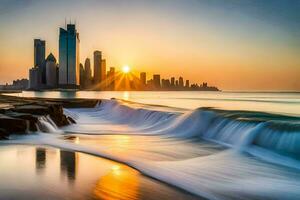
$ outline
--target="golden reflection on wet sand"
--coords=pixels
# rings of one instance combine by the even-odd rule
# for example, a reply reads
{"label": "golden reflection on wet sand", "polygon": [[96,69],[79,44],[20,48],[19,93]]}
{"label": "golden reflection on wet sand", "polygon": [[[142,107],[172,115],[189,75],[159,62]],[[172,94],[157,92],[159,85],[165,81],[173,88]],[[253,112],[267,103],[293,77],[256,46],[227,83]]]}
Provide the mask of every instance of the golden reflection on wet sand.
{"label": "golden reflection on wet sand", "polygon": [[98,180],[95,188],[94,189],[93,193],[97,198],[102,199],[112,200],[115,199],[134,199],[132,200],[138,199],[139,181],[139,177],[138,179],[139,174],[137,171],[133,170],[126,166],[122,166],[117,164],[112,166],[111,170],[105,175]]}
{"label": "golden reflection on wet sand", "polygon": [[[133,199],[175,199],[198,199],[191,195],[175,189],[159,182],[141,175],[139,172],[125,165],[105,159],[81,153],[60,150],[55,148],[18,145],[0,145],[0,199],[83,199],[122,199],[126,200]],[[125,136],[122,140],[126,141]]]}

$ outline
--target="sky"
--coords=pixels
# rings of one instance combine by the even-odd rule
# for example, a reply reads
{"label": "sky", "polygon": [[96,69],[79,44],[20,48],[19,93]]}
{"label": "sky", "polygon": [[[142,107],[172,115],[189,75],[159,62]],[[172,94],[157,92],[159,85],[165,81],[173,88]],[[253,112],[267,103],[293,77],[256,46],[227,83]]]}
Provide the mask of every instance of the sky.
{"label": "sky", "polygon": [[128,64],[135,73],[146,71],[149,79],[152,74],[160,74],[164,78],[182,76],[192,82],[207,82],[211,85],[215,85],[224,90],[300,90],[300,0],[133,0],[8,0],[0,0],[0,85],[15,79],[28,77],[28,70],[33,66],[33,39],[38,38],[46,40],[46,54],[52,53],[58,58],[58,47],[59,27],[64,27],[65,21],[75,23],[80,36],[80,60],[83,64],[87,57],[93,59],[93,50],[101,50],[107,62],[107,68],[112,66],[118,69]]}

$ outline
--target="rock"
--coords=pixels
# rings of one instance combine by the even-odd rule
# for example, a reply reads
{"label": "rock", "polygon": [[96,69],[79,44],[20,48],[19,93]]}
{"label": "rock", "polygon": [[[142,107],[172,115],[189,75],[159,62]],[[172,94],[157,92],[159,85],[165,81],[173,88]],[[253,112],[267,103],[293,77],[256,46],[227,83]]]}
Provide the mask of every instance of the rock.
{"label": "rock", "polygon": [[32,115],[33,114],[23,113],[12,112],[8,112],[4,115],[6,115],[10,117],[21,119],[28,120],[29,122],[29,130],[32,131],[37,131],[36,123],[38,122],[38,116]]}
{"label": "rock", "polygon": [[10,117],[2,114],[0,114],[0,125],[1,129],[3,129],[9,133],[12,134],[12,133],[17,134],[25,134],[27,130],[27,126],[28,122],[27,120]]}
{"label": "rock", "polygon": [[9,139],[9,133],[4,129],[0,128],[0,140],[5,140]]}
{"label": "rock", "polygon": [[53,104],[53,103],[49,105],[49,114],[51,118],[56,124],[58,126],[62,126],[69,125],[69,123],[66,116],[63,113],[63,109],[62,105],[58,104]]}
{"label": "rock", "polygon": [[10,109],[14,112],[23,113],[28,113],[36,115],[44,115],[48,114],[48,107],[39,105],[23,105],[19,106],[15,106],[17,107]]}
{"label": "rock", "polygon": [[69,123],[66,116],[63,113],[63,108],[61,104],[55,103],[51,103],[47,102],[49,103],[40,103],[28,105],[16,106],[15,108],[11,109],[11,111],[21,113],[27,113],[35,115],[40,115],[42,116],[49,115],[50,117],[54,122],[57,126],[64,126],[69,124]]}

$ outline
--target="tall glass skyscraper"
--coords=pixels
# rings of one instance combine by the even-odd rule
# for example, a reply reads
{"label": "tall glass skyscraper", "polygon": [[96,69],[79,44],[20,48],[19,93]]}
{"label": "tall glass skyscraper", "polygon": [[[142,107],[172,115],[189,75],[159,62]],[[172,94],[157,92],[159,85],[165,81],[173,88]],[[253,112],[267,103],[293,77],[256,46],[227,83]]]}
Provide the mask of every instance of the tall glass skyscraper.
{"label": "tall glass skyscraper", "polygon": [[102,78],[101,61],[102,63],[102,52],[100,51],[94,51],[94,84],[98,86],[99,86],[98,84],[102,81],[101,77]]}
{"label": "tall glass skyscraper", "polygon": [[68,24],[67,26],[67,30],[60,28],[59,43],[59,83],[60,87],[65,88],[79,88],[80,83],[79,54],[79,34],[76,29],[74,24]]}
{"label": "tall glass skyscraper", "polygon": [[38,39],[34,39],[34,67],[41,67],[45,59],[45,41],[43,40]]}

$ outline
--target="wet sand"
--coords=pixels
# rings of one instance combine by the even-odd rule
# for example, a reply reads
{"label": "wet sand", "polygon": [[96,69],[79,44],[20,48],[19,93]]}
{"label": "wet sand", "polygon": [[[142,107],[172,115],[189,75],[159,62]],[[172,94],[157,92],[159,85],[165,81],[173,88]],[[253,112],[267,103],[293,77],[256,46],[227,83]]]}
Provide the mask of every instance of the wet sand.
{"label": "wet sand", "polygon": [[56,148],[40,146],[14,145],[0,145],[0,158],[1,162],[0,169],[0,199],[125,199],[200,199],[200,198],[145,176],[134,169],[122,164],[116,162],[82,153],[65,151]]}

